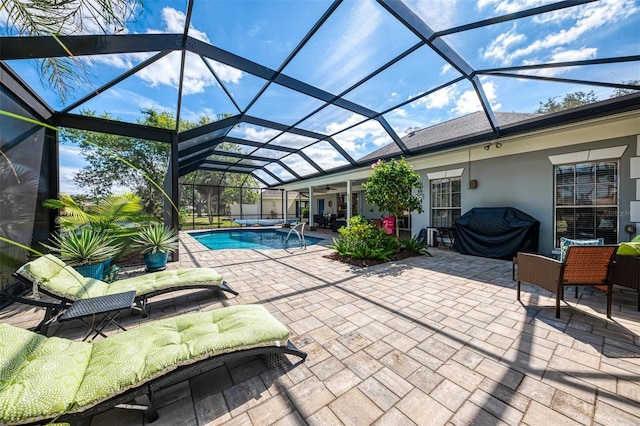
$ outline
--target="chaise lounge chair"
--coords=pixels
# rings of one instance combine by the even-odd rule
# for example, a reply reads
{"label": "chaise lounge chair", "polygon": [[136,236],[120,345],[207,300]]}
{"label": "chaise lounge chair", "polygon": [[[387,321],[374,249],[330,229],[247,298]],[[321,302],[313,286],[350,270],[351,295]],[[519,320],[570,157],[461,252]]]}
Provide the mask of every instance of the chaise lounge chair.
{"label": "chaise lounge chair", "polygon": [[66,309],[75,301],[88,298],[131,291],[136,291],[135,303],[145,316],[148,299],[158,295],[179,290],[200,288],[222,290],[238,296],[238,293],[227,285],[220,274],[211,268],[188,268],[150,273],[109,283],[94,279],[84,277],[53,255],[47,254],[27,263],[17,270],[13,275],[23,282],[32,286],[37,300],[37,291],[62,301],[58,304],[50,304],[31,299],[9,296],[18,301],[48,308],[44,319],[38,327],[43,327],[43,333],[46,334],[46,326],[57,314]]}
{"label": "chaise lounge chair", "polygon": [[6,324],[0,324],[0,424],[40,423],[49,420],[84,423],[88,424],[91,416],[134,400],[145,404],[147,421],[153,421],[159,417],[152,404],[153,392],[195,376],[213,368],[221,362],[239,357],[272,354],[290,354],[305,359],[307,354],[299,350],[289,341],[289,330],[260,305],[237,305],[206,312],[188,314],[147,323],[137,328],[108,337],[96,343],[78,342],[55,337],[47,337]]}

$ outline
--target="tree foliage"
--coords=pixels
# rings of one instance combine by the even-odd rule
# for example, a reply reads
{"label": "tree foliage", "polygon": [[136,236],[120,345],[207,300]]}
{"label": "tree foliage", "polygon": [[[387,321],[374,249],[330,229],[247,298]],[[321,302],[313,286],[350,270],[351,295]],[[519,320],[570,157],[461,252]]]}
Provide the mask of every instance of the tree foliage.
{"label": "tree foliage", "polygon": [[[639,92],[637,90],[625,88],[615,88],[610,98],[613,98]],[[623,81],[624,84],[637,86],[640,87],[640,80],[630,80],[626,81]]]}
{"label": "tree foliage", "polygon": [[[142,7],[142,0],[14,0],[0,0],[0,9],[6,18],[5,32],[12,35],[44,36],[49,35],[58,36],[94,33],[110,34],[123,31],[127,22],[136,17]],[[87,79],[85,65],[86,59],[75,58],[71,51],[69,57],[46,58],[38,60],[39,73],[43,81],[59,93],[63,101],[77,87],[82,86]]]}
{"label": "tree foliage", "polygon": [[[379,160],[372,165],[372,171],[366,183],[363,185],[366,191],[366,201],[370,204],[376,205],[381,212],[387,211],[396,220],[407,211],[414,211],[423,212],[422,203],[423,195],[421,177],[405,159],[401,158],[399,162],[393,159],[389,162]],[[399,230],[396,225],[396,236],[399,236]]]}
{"label": "tree foliage", "polygon": [[[74,176],[74,180],[80,187],[85,188],[93,199],[100,199],[111,193],[116,186],[128,187],[141,199],[145,213],[157,215],[162,211],[163,195],[158,188],[146,179],[144,175],[161,186],[168,168],[170,146],[165,143],[121,136],[74,129],[69,129],[61,134],[62,142],[74,142],[80,147],[82,155],[88,164]],[[143,125],[169,129],[175,128],[175,116],[169,112],[159,112],[153,109],[142,110],[143,118],[137,122]],[[183,130],[201,126],[211,121],[208,117],[201,117],[198,122],[181,121],[178,129]],[[104,113],[98,117],[111,120],[115,119],[108,113]],[[82,114],[95,117],[96,113],[82,110]],[[103,149],[107,149],[119,157],[106,154]],[[122,159],[134,166],[130,168]]]}
{"label": "tree foliage", "polygon": [[[210,225],[213,223],[213,216],[216,214],[225,215],[230,214],[230,206],[234,203],[241,203],[246,204],[255,203],[259,197],[259,188],[257,182],[251,177],[245,174],[231,173],[212,171],[198,170],[188,175],[183,179],[183,183],[190,183],[195,185],[195,199],[192,201],[195,209],[196,214],[201,215],[202,210],[206,211]],[[228,143],[223,143],[218,146],[218,150],[230,152],[239,152],[240,148],[237,145]]]}
{"label": "tree foliage", "polygon": [[562,100],[558,100],[559,97],[551,97],[545,102],[540,102],[540,107],[534,112],[544,114],[557,112],[596,102],[598,99],[594,91],[591,91],[587,93],[580,91],[570,93],[566,94]]}

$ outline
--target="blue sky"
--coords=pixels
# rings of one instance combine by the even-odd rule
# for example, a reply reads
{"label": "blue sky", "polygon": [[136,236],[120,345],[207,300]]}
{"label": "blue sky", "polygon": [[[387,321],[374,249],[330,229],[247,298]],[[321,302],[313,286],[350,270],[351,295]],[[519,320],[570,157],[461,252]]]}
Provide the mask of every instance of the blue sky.
{"label": "blue sky", "polygon": [[[602,0],[581,6],[446,36],[442,39],[475,69],[632,55],[639,54],[640,35],[639,2],[632,0]],[[283,70],[284,74],[337,95],[420,41],[376,2],[348,0],[341,4],[325,24]],[[332,2],[323,0],[297,1],[210,1],[196,0],[188,35],[277,70]],[[401,137],[408,129],[425,127],[478,111],[480,104],[471,85],[464,81],[401,106],[397,106],[458,77],[459,73],[427,47],[422,47],[343,97],[380,113]],[[181,119],[195,120],[200,116],[239,112],[208,69],[213,69],[241,108],[245,108],[265,83],[262,79],[222,64],[187,53]],[[179,52],[174,52],[94,98],[80,108],[108,112],[124,121],[135,122],[144,108],[175,111],[178,100]],[[542,0],[447,0],[431,1],[407,0],[409,8],[435,31],[441,30],[550,3]],[[297,125],[301,128],[330,135],[355,159],[393,141],[377,121],[364,121],[364,117],[331,105]],[[580,90],[594,90],[600,99],[608,98],[612,90],[601,87],[495,77],[481,77],[482,86],[494,110],[500,112],[532,112],[548,98]],[[323,103],[273,83],[247,113],[288,125],[298,122]],[[125,33],[183,33],[187,0],[146,0],[138,18],[127,26]],[[79,87],[66,104],[82,97],[154,54],[154,52],[83,58],[92,78],[85,87]],[[539,75],[610,82],[640,79],[640,71],[637,63],[551,69],[535,72]],[[10,65],[56,109],[65,107],[57,94],[43,86],[32,61],[10,61]],[[61,150],[61,183],[63,191],[74,192],[73,173],[84,164],[73,145],[62,145]],[[328,169],[347,161],[325,142],[306,148],[305,153]],[[266,140],[274,135],[274,130],[248,125],[233,130],[233,136],[259,141]],[[292,156],[283,161],[303,174],[314,172],[300,157]],[[293,135],[284,135],[280,142],[287,146],[305,146],[309,141]],[[290,177],[284,170],[274,166],[271,170],[285,178]],[[95,33],[95,26],[88,23],[82,32]]]}

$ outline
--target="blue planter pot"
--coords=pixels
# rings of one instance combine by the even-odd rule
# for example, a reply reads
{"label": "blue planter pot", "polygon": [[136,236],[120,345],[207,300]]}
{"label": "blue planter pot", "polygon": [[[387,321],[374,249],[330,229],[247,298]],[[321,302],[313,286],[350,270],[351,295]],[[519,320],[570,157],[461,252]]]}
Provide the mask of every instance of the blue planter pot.
{"label": "blue planter pot", "polygon": [[103,279],[104,271],[104,262],[99,263],[87,265],[75,266],[74,269],[83,276],[86,277],[101,280]]}
{"label": "blue planter pot", "polygon": [[146,267],[146,272],[151,272],[160,271],[166,269],[166,265],[168,260],[168,253],[162,252],[159,252],[151,254],[144,254],[144,260]]}

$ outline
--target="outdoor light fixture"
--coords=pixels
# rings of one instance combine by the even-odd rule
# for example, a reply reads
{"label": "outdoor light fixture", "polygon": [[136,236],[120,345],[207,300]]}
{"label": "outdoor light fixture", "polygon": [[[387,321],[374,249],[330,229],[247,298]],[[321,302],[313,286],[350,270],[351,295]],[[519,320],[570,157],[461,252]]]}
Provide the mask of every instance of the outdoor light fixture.
{"label": "outdoor light fixture", "polygon": [[627,224],[624,229],[629,235],[629,240],[633,239],[632,238],[632,235],[636,232],[636,228],[635,224]]}
{"label": "outdoor light fixture", "polygon": [[484,150],[489,150],[491,145],[492,144],[488,144],[484,146]]}
{"label": "outdoor light fixture", "polygon": [[496,149],[497,147],[498,149],[502,147],[502,143],[500,142],[496,142],[495,145]]}

